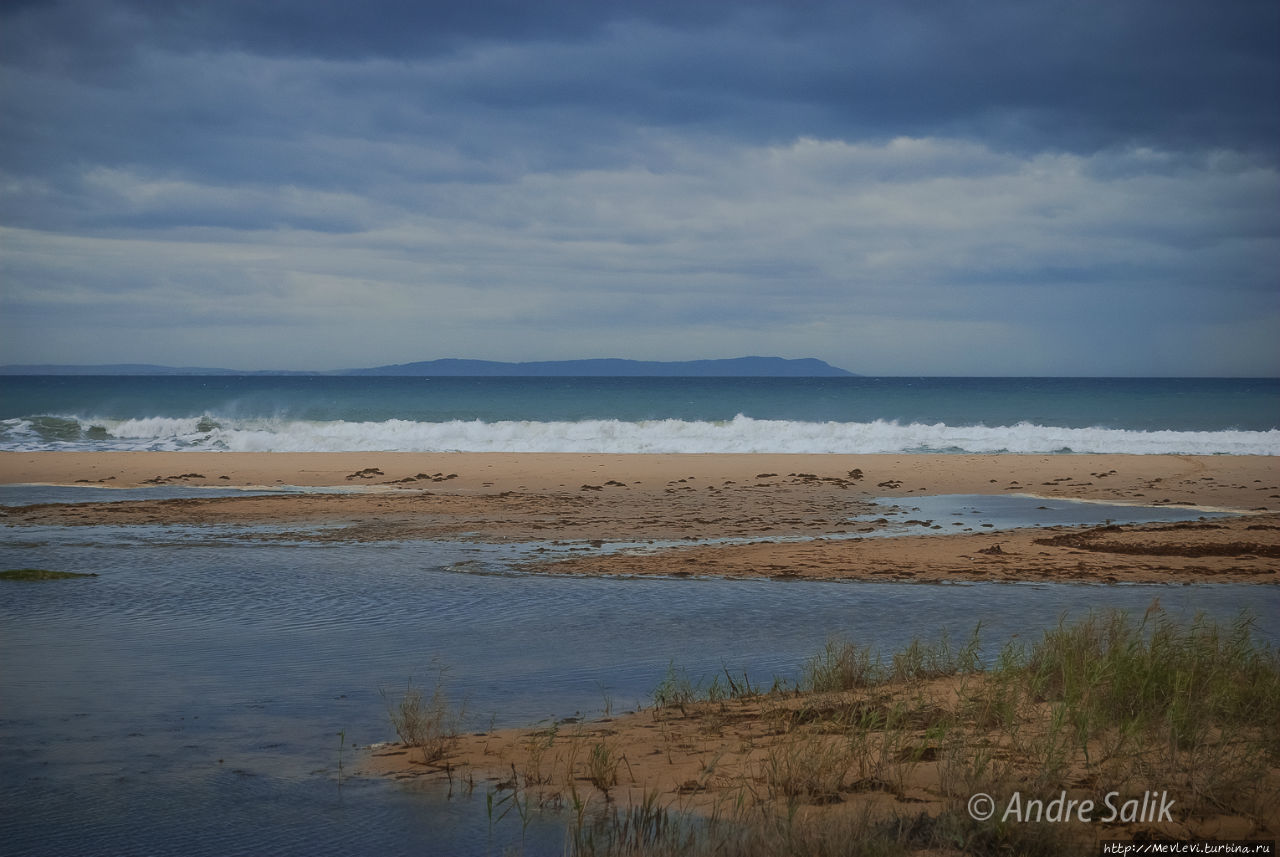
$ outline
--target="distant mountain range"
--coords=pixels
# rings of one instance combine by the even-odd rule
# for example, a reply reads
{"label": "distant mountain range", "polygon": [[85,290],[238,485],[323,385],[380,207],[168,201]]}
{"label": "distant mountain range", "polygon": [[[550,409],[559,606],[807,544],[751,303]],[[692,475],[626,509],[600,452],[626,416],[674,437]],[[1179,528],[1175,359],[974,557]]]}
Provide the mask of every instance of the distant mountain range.
{"label": "distant mountain range", "polygon": [[200,367],[175,367],[147,364],[78,365],[0,365],[0,375],[283,375],[464,377],[854,377],[852,373],[813,358],[791,359],[752,356],[727,359],[683,361],[639,361],[613,358],[515,363],[451,358],[366,368],[318,372],[296,371],[245,371]]}

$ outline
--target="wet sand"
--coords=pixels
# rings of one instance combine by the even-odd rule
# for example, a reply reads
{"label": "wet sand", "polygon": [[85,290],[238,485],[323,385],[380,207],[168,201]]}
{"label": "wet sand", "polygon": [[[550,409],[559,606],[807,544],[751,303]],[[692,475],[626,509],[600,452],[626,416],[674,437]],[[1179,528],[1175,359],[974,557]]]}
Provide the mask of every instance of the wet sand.
{"label": "wet sand", "polygon": [[[821,693],[775,692],[756,687],[745,697],[654,707],[583,721],[576,718],[524,728],[460,734],[442,757],[427,763],[420,749],[392,743],[371,747],[360,770],[368,775],[447,784],[453,794],[488,793],[497,801],[513,796],[535,807],[616,807],[623,810],[652,804],[679,812],[749,819],[760,809],[802,814],[802,821],[823,826],[850,819],[907,819],[953,811],[976,788],[955,771],[1001,739],[989,724],[953,728],[945,741],[931,726],[983,696],[984,676],[971,675],[896,682],[859,690]],[[1174,787],[1176,812],[1171,823],[1092,822],[1064,828],[1063,834],[1083,838],[1083,846],[1098,840],[1152,836],[1213,839],[1273,838],[1280,830],[1280,807],[1271,799],[1280,792],[1280,769],[1270,763],[1255,771],[1257,792],[1237,797],[1237,806],[1198,805],[1188,786]],[[1076,757],[1060,780],[1073,799],[1101,799],[1096,771]],[[1018,758],[1032,772],[1041,761],[1029,749],[1047,737],[1042,711],[1025,721],[1022,750],[1002,745],[1002,759]],[[1121,766],[1113,774],[1116,803],[1167,784],[1146,781]],[[830,777],[832,793],[783,794],[788,774],[808,785]],[[876,713],[898,712],[903,722],[898,733],[880,726],[855,727]],[[608,759],[602,776],[597,753]],[[1007,789],[1035,787],[1005,783]]]}
{"label": "wet sand", "polygon": [[866,495],[906,497],[916,493],[995,493],[1025,491],[1051,496],[1122,502],[1206,504],[1243,510],[1280,510],[1280,459],[1266,456],[1068,455],[915,455],[749,454],[625,455],[542,453],[408,453],[384,452],[292,453],[157,452],[0,452],[0,483],[92,484],[119,487],[159,484],[230,486],[360,486],[392,491],[405,488],[445,490],[460,494],[490,494],[503,491],[567,492],[621,487],[665,494],[723,488],[726,482],[737,488],[849,488]]}
{"label": "wet sand", "polygon": [[[1275,458],[1251,456],[675,455],[330,453],[0,453],[0,482],[103,486],[330,487],[347,493],[49,504],[0,510],[9,524],[283,524],[279,538],[356,541],[420,538],[581,542],[583,550],[528,564],[527,570],[550,573],[898,580],[1040,580],[1118,582],[1280,582],[1280,469]],[[877,526],[848,520],[877,511],[873,498],[904,498],[936,494],[1014,494],[1132,504],[1230,510],[1249,514],[1186,524],[1133,525],[1081,533],[1077,527],[880,539],[860,537]],[[662,543],[665,549],[603,553],[595,550],[612,541]],[[710,539],[731,539],[732,545],[685,544]]]}

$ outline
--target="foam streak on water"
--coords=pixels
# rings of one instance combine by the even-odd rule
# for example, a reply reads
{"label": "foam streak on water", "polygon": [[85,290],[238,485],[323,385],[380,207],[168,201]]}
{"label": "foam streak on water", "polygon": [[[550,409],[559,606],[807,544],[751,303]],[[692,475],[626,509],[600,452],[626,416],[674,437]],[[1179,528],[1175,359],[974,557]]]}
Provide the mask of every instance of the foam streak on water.
{"label": "foam streak on water", "polygon": [[1196,431],[1119,429],[1098,427],[1075,428],[1022,422],[1006,426],[929,424],[888,421],[852,422],[757,419],[740,415],[724,421],[670,419],[631,421],[612,419],[564,421],[510,420],[497,421],[467,420],[428,422],[397,419],[373,421],[150,417],[121,420],[73,416],[35,420],[18,418],[0,421],[0,450],[213,450],[279,452],[375,451],[444,452],[723,453],[1055,453],[1200,454],[1280,455],[1280,429]]}

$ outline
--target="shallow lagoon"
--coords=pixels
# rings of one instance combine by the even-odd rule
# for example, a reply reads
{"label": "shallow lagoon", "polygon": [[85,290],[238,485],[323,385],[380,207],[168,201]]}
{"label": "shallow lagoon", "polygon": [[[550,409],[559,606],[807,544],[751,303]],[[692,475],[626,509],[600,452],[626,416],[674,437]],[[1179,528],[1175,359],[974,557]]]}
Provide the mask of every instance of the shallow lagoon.
{"label": "shallow lagoon", "polygon": [[[790,675],[834,633],[890,651],[916,636],[966,639],[980,620],[989,655],[1013,634],[1032,638],[1061,616],[1109,606],[1143,611],[1156,597],[1169,613],[1188,617],[1198,610],[1229,619],[1245,608],[1266,621],[1259,635],[1275,644],[1280,587],[1244,585],[1120,586],[1025,584],[921,584],[562,578],[507,573],[530,548],[430,542],[334,545],[264,543],[221,528],[10,528],[0,549],[0,567],[39,566],[100,574],[93,579],[5,584],[0,590],[0,802],[0,839],[11,854],[112,853],[500,853],[520,838],[517,824],[490,831],[482,787],[470,800],[446,800],[439,790],[347,778],[339,788],[339,732],[345,733],[347,771],[355,756],[350,747],[394,738],[379,690],[397,691],[410,679],[429,686],[440,663],[448,667],[450,694],[467,702],[470,728],[526,724],[642,705],[671,662],[708,677],[726,666],[760,683]],[[531,826],[526,854],[561,854],[560,821],[550,817]]]}

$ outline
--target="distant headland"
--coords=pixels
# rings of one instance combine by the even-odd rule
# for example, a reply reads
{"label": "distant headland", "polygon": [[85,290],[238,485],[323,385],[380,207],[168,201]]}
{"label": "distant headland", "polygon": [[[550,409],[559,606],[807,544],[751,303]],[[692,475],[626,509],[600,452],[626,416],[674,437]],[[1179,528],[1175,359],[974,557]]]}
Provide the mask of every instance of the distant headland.
{"label": "distant headland", "polygon": [[0,365],[0,375],[268,375],[466,377],[856,377],[852,373],[814,358],[787,359],[776,357],[749,356],[736,358],[683,361],[645,361],[611,358],[554,361],[510,362],[448,358],[367,368],[329,371],[248,371],[201,367],[176,367],[148,364],[76,365]]}

